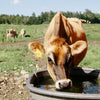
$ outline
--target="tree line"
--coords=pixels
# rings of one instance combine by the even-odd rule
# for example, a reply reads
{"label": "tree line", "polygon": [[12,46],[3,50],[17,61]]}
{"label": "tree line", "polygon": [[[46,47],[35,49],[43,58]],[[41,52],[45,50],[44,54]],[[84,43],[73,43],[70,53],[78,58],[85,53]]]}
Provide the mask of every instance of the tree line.
{"label": "tree line", "polygon": [[[33,11],[33,14],[31,16],[27,16],[21,15],[21,16],[17,14],[18,15],[6,15],[4,14],[0,15],[0,24],[22,24],[27,25],[38,24],[49,23],[53,17],[56,13],[56,12],[51,11],[49,12],[40,12],[42,13],[38,16],[37,17]],[[68,12],[62,12],[62,14],[66,17],[75,17],[80,19],[84,19],[90,21],[92,22],[90,23],[100,23],[100,14],[94,13],[91,11],[87,9],[86,9],[84,13],[78,12],[72,12],[66,11]]]}

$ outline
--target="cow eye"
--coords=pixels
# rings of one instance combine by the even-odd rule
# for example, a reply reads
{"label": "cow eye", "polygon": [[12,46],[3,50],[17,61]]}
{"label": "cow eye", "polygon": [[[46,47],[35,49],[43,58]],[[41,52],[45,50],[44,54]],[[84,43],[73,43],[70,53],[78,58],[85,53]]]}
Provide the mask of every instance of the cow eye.
{"label": "cow eye", "polygon": [[51,64],[53,64],[53,62],[51,58],[49,56],[48,58],[48,62]]}

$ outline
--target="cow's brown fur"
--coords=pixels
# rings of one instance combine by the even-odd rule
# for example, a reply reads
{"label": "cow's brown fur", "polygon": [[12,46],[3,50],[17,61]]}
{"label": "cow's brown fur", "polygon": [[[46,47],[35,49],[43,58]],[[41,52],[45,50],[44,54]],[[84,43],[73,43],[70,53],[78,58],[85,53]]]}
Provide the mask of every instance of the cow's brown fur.
{"label": "cow's brown fur", "polygon": [[[65,86],[68,86],[68,83],[72,83],[69,78],[69,68],[72,67],[77,67],[78,64],[82,61],[86,54],[87,50],[87,41],[85,33],[82,27],[82,24],[80,20],[75,18],[68,18],[64,17],[61,13],[57,13],[52,20],[47,31],[45,35],[44,42],[44,49],[39,48],[41,45],[39,42],[38,45],[29,45],[29,47],[34,53],[34,48],[38,48],[41,52],[44,52],[45,50],[45,54],[47,59],[47,68],[51,76],[55,82],[59,85],[59,80],[66,80],[66,85],[62,86],[62,84],[59,88],[61,87],[62,88]],[[30,44],[32,44],[31,42]]]}
{"label": "cow's brown fur", "polygon": [[7,41],[9,37],[10,38],[13,37],[14,39],[18,37],[18,35],[14,29],[8,29],[6,30],[7,34]]}

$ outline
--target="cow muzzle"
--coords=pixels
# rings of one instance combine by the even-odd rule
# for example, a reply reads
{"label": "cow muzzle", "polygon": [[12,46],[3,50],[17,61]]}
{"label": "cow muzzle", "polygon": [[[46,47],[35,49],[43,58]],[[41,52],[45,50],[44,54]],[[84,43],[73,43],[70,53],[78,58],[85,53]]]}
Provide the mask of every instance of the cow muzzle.
{"label": "cow muzzle", "polygon": [[66,88],[72,87],[72,81],[69,79],[61,79],[63,80],[59,80],[55,83],[56,89],[60,90]]}

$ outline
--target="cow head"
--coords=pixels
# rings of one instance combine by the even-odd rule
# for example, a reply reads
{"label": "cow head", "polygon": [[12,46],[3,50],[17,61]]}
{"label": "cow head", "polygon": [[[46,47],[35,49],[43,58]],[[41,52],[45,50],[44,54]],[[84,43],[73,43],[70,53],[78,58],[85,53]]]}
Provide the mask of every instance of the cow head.
{"label": "cow head", "polygon": [[44,48],[41,44],[37,42],[33,42],[29,44],[29,48],[34,52],[36,52],[37,49],[41,54],[42,54],[44,51],[47,59],[47,68],[50,75],[54,81],[55,83],[56,88],[58,89],[62,89],[66,87],[70,87],[72,86],[72,82],[69,76],[70,71],[70,67],[73,66],[75,66],[75,61],[79,61],[77,60],[80,59],[80,56],[78,56],[78,58],[75,57],[78,55],[81,55],[82,57],[82,52],[85,50],[87,45],[85,41],[78,41],[71,45],[68,45],[64,39],[62,38],[58,38],[54,40],[55,41],[50,42],[50,44],[47,49],[44,49]]}
{"label": "cow head", "polygon": [[56,39],[50,43],[50,48],[48,48],[46,52],[47,62],[47,68],[52,78],[56,83],[56,87],[57,89],[61,89],[65,87],[72,86],[72,82],[69,78],[69,67],[71,63],[72,55],[70,46],[69,46],[63,38],[58,38]]}
{"label": "cow head", "polygon": [[[47,68],[50,75],[54,81],[55,83],[56,88],[58,89],[62,89],[66,87],[70,87],[72,86],[72,82],[69,75],[70,73],[70,68],[73,67],[78,66],[76,65],[75,64],[75,60],[77,63],[78,59],[81,59],[80,58],[80,54],[82,57],[82,54],[81,54],[86,48],[86,43],[83,41],[78,41],[75,43],[71,45],[68,45],[64,39],[62,38],[58,38],[56,39],[50,43],[50,45],[46,51],[45,54],[46,52],[47,64]],[[79,55],[79,58],[78,58],[77,59],[77,55]]]}

